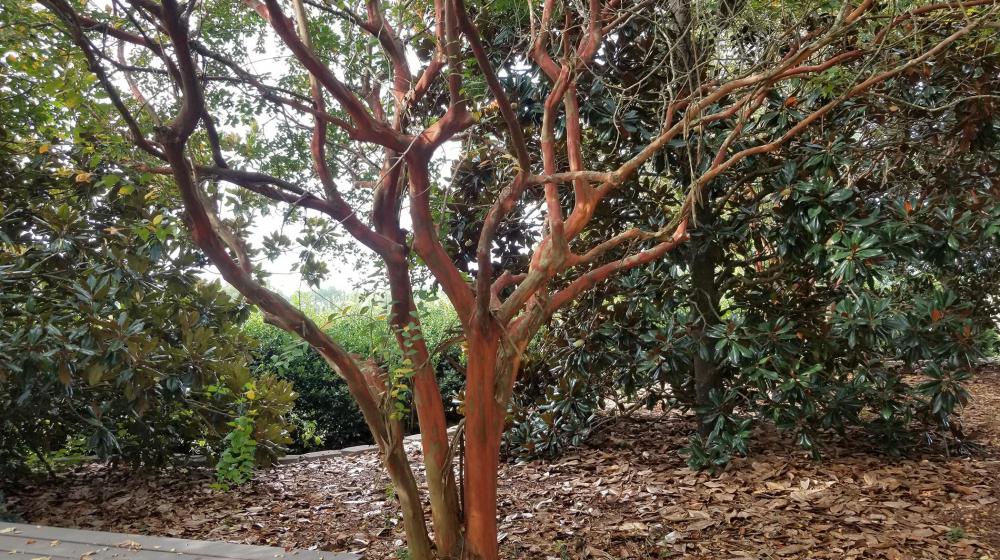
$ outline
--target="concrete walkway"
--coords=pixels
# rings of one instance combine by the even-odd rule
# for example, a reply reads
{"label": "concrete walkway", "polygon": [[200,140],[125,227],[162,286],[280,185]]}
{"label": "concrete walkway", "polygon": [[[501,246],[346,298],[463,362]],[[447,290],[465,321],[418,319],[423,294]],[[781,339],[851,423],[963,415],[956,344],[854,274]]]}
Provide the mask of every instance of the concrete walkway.
{"label": "concrete walkway", "polygon": [[355,554],[300,550],[261,546],[113,533],[0,522],[0,559],[21,560],[196,560],[357,560],[363,557]]}

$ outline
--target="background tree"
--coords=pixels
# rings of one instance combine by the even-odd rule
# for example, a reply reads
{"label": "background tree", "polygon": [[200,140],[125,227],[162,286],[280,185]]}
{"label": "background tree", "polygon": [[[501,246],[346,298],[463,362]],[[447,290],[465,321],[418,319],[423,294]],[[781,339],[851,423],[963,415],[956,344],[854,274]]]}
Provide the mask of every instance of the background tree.
{"label": "background tree", "polygon": [[[278,0],[251,4],[256,15],[231,3],[116,2],[108,13],[58,0],[43,2],[81,50],[142,153],[122,164],[171,175],[178,186],[193,238],[227,281],[261,309],[269,321],[304,338],[344,378],[380,449],[400,502],[411,557],[428,559],[432,552],[416,482],[402,446],[396,395],[411,388],[420,425],[437,554],[496,559],[496,475],[505,416],[526,345],[557,310],[613,275],[655,261],[685,241],[706,187],[750,156],[775,151],[844,102],[942,54],[996,16],[992,3],[927,5],[899,21],[893,8],[874,8],[871,3],[813,6],[800,12],[812,14],[768,35],[765,49],[744,60],[722,52],[708,63],[726,68],[719,80],[661,92],[660,118],[647,144],[622,163],[583,160],[585,136],[580,109],[580,77],[603,64],[602,48],[634,14],[666,9],[654,3],[631,6],[545,2],[515,33],[525,38],[513,55],[550,84],[536,124],[524,125],[517,115],[470,11],[458,0],[421,4],[367,2],[364,6],[294,2],[289,16]],[[393,302],[387,318],[409,363],[393,372],[356,359],[305,315],[260,282],[246,240],[253,211],[279,206],[284,215],[304,216],[303,271],[318,279],[328,268],[320,257],[337,249],[341,231],[380,260]],[[463,275],[442,242],[436,212],[449,187],[435,177],[435,153],[458,135],[478,134],[477,124],[495,110],[504,124],[493,142],[509,153],[509,162],[495,180],[505,186],[489,202],[476,243],[475,280]],[[691,142],[687,133],[736,118],[710,165],[696,169],[670,220],[657,230],[629,229],[617,234],[588,229],[596,210],[672,142]],[[465,402],[466,484],[461,517],[440,395],[421,330],[412,270],[424,266],[456,309],[467,347]],[[743,135],[770,93],[855,59],[867,61],[861,74],[836,84],[837,94],[774,135]],[[499,270],[492,261],[496,233],[526,192],[542,191],[541,222],[526,271]],[[256,72],[243,44],[252,37],[281,44],[297,61],[277,77]],[[434,55],[413,69],[406,45],[426,41]],[[929,43],[913,41],[901,23],[941,30]],[[281,120],[282,128],[261,135],[256,112]],[[301,118],[311,122],[307,162]],[[477,19],[489,21],[490,7],[478,6]],[[119,91],[122,80],[130,85],[131,101]],[[633,249],[623,258],[610,254],[624,246]],[[110,47],[125,44],[119,58]]]}
{"label": "background tree", "polygon": [[6,476],[22,472],[29,461],[46,464],[48,454],[66,450],[147,465],[159,464],[207,445],[208,454],[220,454],[234,417],[254,413],[252,434],[261,460],[273,460],[288,440],[284,418],[294,398],[290,385],[265,375],[253,383],[247,361],[248,340],[239,329],[249,309],[224,293],[218,282],[210,283],[197,276],[205,261],[184,233],[171,183],[112,165],[126,146],[118,130],[106,126],[110,107],[95,103],[80,111],[85,96],[96,96],[95,83],[79,53],[55,36],[52,41],[28,40],[47,21],[33,13],[4,10],[0,27],[0,51],[5,52],[0,85],[0,180],[0,337],[0,473]]}
{"label": "background tree", "polygon": [[[910,421],[962,438],[948,417],[964,399],[961,384],[995,322],[996,197],[997,127],[995,104],[997,54],[985,34],[939,62],[914,68],[887,84],[879,95],[844,103],[779,151],[749,158],[720,177],[704,194],[706,209],[690,242],[662,261],[617,279],[564,312],[539,353],[560,357],[556,383],[544,368],[525,393],[516,427],[508,434],[512,451],[529,455],[554,453],[585,435],[601,399],[672,403],[701,409],[701,436],[692,447],[692,463],[703,466],[726,461],[731,452],[745,449],[749,417],[769,418],[795,435],[801,445],[817,453],[825,434],[861,425],[893,452],[911,444]],[[836,82],[856,70],[849,64],[778,93],[763,102],[755,134],[770,134],[799,119],[831,96]],[[710,158],[734,123],[721,123],[700,135],[696,151],[680,145],[672,155],[677,166]],[[617,213],[639,216],[653,224],[664,219],[662,209],[632,199],[615,200]],[[683,196],[685,182],[676,179],[659,183],[663,200]],[[927,374],[926,384],[902,381],[916,370]],[[561,394],[537,398],[548,387],[559,387]],[[641,130],[646,119],[639,111],[633,128]],[[704,322],[710,326],[706,340],[698,335]],[[904,360],[904,369],[889,366]]]}

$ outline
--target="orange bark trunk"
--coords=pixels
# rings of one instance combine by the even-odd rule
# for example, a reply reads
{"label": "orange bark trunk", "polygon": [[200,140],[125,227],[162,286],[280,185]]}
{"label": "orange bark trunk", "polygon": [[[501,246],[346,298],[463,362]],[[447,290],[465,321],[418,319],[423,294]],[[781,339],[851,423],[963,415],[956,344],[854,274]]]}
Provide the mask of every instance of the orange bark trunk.
{"label": "orange bark trunk", "polygon": [[[404,355],[410,357],[414,368],[413,385],[414,405],[417,415],[421,438],[437,553],[442,558],[457,558],[462,545],[457,487],[452,467],[444,408],[440,391],[415,306],[407,263],[403,260],[386,259],[393,301],[391,322],[399,345]],[[409,327],[409,334],[403,333]]]}
{"label": "orange bark trunk", "polygon": [[475,332],[469,339],[468,350],[466,401],[466,480],[465,493],[466,539],[465,558],[471,560],[496,560],[498,556],[497,531],[497,479],[500,443],[503,429],[504,410],[496,401],[496,380],[499,337]]}

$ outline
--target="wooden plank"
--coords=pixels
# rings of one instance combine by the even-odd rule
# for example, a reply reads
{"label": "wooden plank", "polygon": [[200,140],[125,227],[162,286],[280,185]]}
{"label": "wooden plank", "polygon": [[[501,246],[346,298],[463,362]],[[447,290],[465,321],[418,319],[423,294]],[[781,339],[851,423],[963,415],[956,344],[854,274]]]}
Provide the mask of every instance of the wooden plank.
{"label": "wooden plank", "polygon": [[[33,558],[48,556],[78,560],[88,552],[94,552],[93,560],[117,559],[166,560],[190,560],[194,558],[209,560],[237,559],[242,560],[360,560],[360,556],[354,554],[299,550],[286,551],[282,548],[221,542],[198,541],[194,540],[60,528],[21,524],[0,523],[0,551],[18,550],[36,554]],[[54,541],[59,541],[54,547],[48,547]],[[26,543],[30,540],[36,540],[30,546]]]}

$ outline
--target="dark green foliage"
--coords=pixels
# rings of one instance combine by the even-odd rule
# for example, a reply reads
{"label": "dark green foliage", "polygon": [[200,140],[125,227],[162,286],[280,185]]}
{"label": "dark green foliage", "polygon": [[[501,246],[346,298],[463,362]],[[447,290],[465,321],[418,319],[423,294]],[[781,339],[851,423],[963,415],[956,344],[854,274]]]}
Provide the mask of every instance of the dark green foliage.
{"label": "dark green foliage", "polygon": [[4,492],[0,490],[0,522],[16,522],[21,521],[19,517],[14,513],[8,509]]}
{"label": "dark green foliage", "polygon": [[[253,367],[255,372],[273,372],[279,377],[292,383],[298,395],[292,417],[299,427],[293,434],[294,441],[291,447],[297,451],[330,448],[338,448],[367,440],[370,436],[361,414],[349,393],[346,386],[315,351],[299,341],[295,336],[265,324],[254,316],[246,327],[246,333],[257,340]],[[312,423],[308,438],[305,423]]]}
{"label": "dark green foliage", "polygon": [[[372,440],[360,411],[348,391],[346,385],[317,353],[295,336],[266,324],[259,316],[254,316],[246,325],[245,332],[257,341],[253,365],[255,375],[273,374],[292,383],[297,394],[293,417],[297,425],[293,447],[298,451],[317,449],[335,449]],[[344,305],[315,319],[353,354],[373,360],[387,372],[399,371],[405,363],[384,318],[376,317],[372,306],[357,303]],[[453,419],[457,417],[454,400],[464,386],[460,348],[452,343],[432,356],[443,398]],[[428,304],[428,310],[422,322],[428,347],[433,350],[454,335],[458,325],[454,312],[444,304]],[[403,403],[405,412],[402,418],[412,431],[417,427],[407,396]]]}
{"label": "dark green foliage", "polygon": [[[0,384],[3,415],[0,439],[7,464],[24,462],[30,454],[38,458],[61,448],[77,435],[84,435],[86,452],[144,463],[159,463],[203,440],[211,451],[225,433],[233,402],[250,379],[244,350],[249,342],[239,330],[247,311],[214,284],[198,279],[195,256],[176,234],[176,219],[166,215],[148,195],[155,189],[99,167],[92,169],[93,179],[81,183],[57,176],[50,167],[57,156],[51,152],[34,157],[26,167],[13,166],[8,154],[0,171],[7,186],[0,197],[0,282],[2,289],[0,348]],[[281,409],[292,401],[291,387],[271,384],[262,399],[279,409],[267,419],[276,425],[260,428],[261,446],[274,456],[286,439]],[[111,187],[101,177],[119,177]]]}
{"label": "dark green foliage", "polygon": [[[92,78],[76,55],[67,55],[61,42],[43,43],[27,38],[38,14],[28,10],[4,13],[0,34],[0,52],[15,51],[3,60],[0,105],[0,301],[0,473],[9,474],[32,465],[47,467],[51,455],[96,454],[103,458],[149,465],[171,460],[175,453],[218,453],[250,378],[246,350],[250,342],[239,329],[249,310],[199,274],[205,262],[186,237],[167,181],[107,163],[126,135],[109,127],[104,105],[83,113],[74,110],[83,95],[94,95]],[[288,440],[284,417],[294,397],[290,387],[271,378],[258,383],[256,398],[261,411],[254,432],[262,460],[273,459]],[[40,64],[46,58],[57,58],[61,64]]]}
{"label": "dark green foliage", "polygon": [[[524,457],[549,455],[579,440],[591,428],[586,415],[561,415],[560,400],[571,410],[581,401],[623,409],[635,403],[697,409],[702,423],[687,450],[691,466],[717,468],[751,449],[754,422],[770,421],[817,457],[834,438],[867,436],[877,448],[899,454],[920,443],[944,441],[949,450],[961,449],[965,437],[956,418],[969,394],[962,388],[982,354],[994,345],[1000,286],[999,122],[993,101],[980,99],[983,93],[997,90],[997,53],[985,36],[944,60],[906,73],[886,84],[876,95],[846,102],[780,150],[751,157],[717,178],[703,194],[704,204],[691,240],[662,260],[601,285],[591,296],[565,309],[534,347],[535,356],[526,363],[508,437],[509,452]],[[654,230],[662,226],[688,186],[686,167],[702,173],[735,123],[722,121],[673,146],[653,172],[627,185],[597,218],[610,231],[621,231],[621,215]],[[851,74],[850,66],[771,92],[729,153],[776,137],[827,101]],[[625,158],[646,141],[659,116],[636,103],[632,112],[618,113],[616,143],[593,137],[586,147],[588,161]],[[617,59],[580,107],[586,118],[600,132],[606,86],[624,82],[638,45],[625,42],[608,52]],[[715,377],[697,391],[699,360]],[[717,293],[716,302],[696,303],[705,291]],[[588,239],[582,235],[577,251],[584,252]],[[710,272],[696,279],[696,265]],[[572,384],[573,391],[554,390]]]}
{"label": "dark green foliage", "polygon": [[504,435],[505,452],[511,456],[534,457],[554,457],[562,453],[567,447],[581,444],[588,436],[598,408],[599,395],[584,377],[571,374],[561,375],[557,374],[550,385],[538,390],[539,396],[533,406],[520,406],[515,408],[511,417],[512,425]]}

